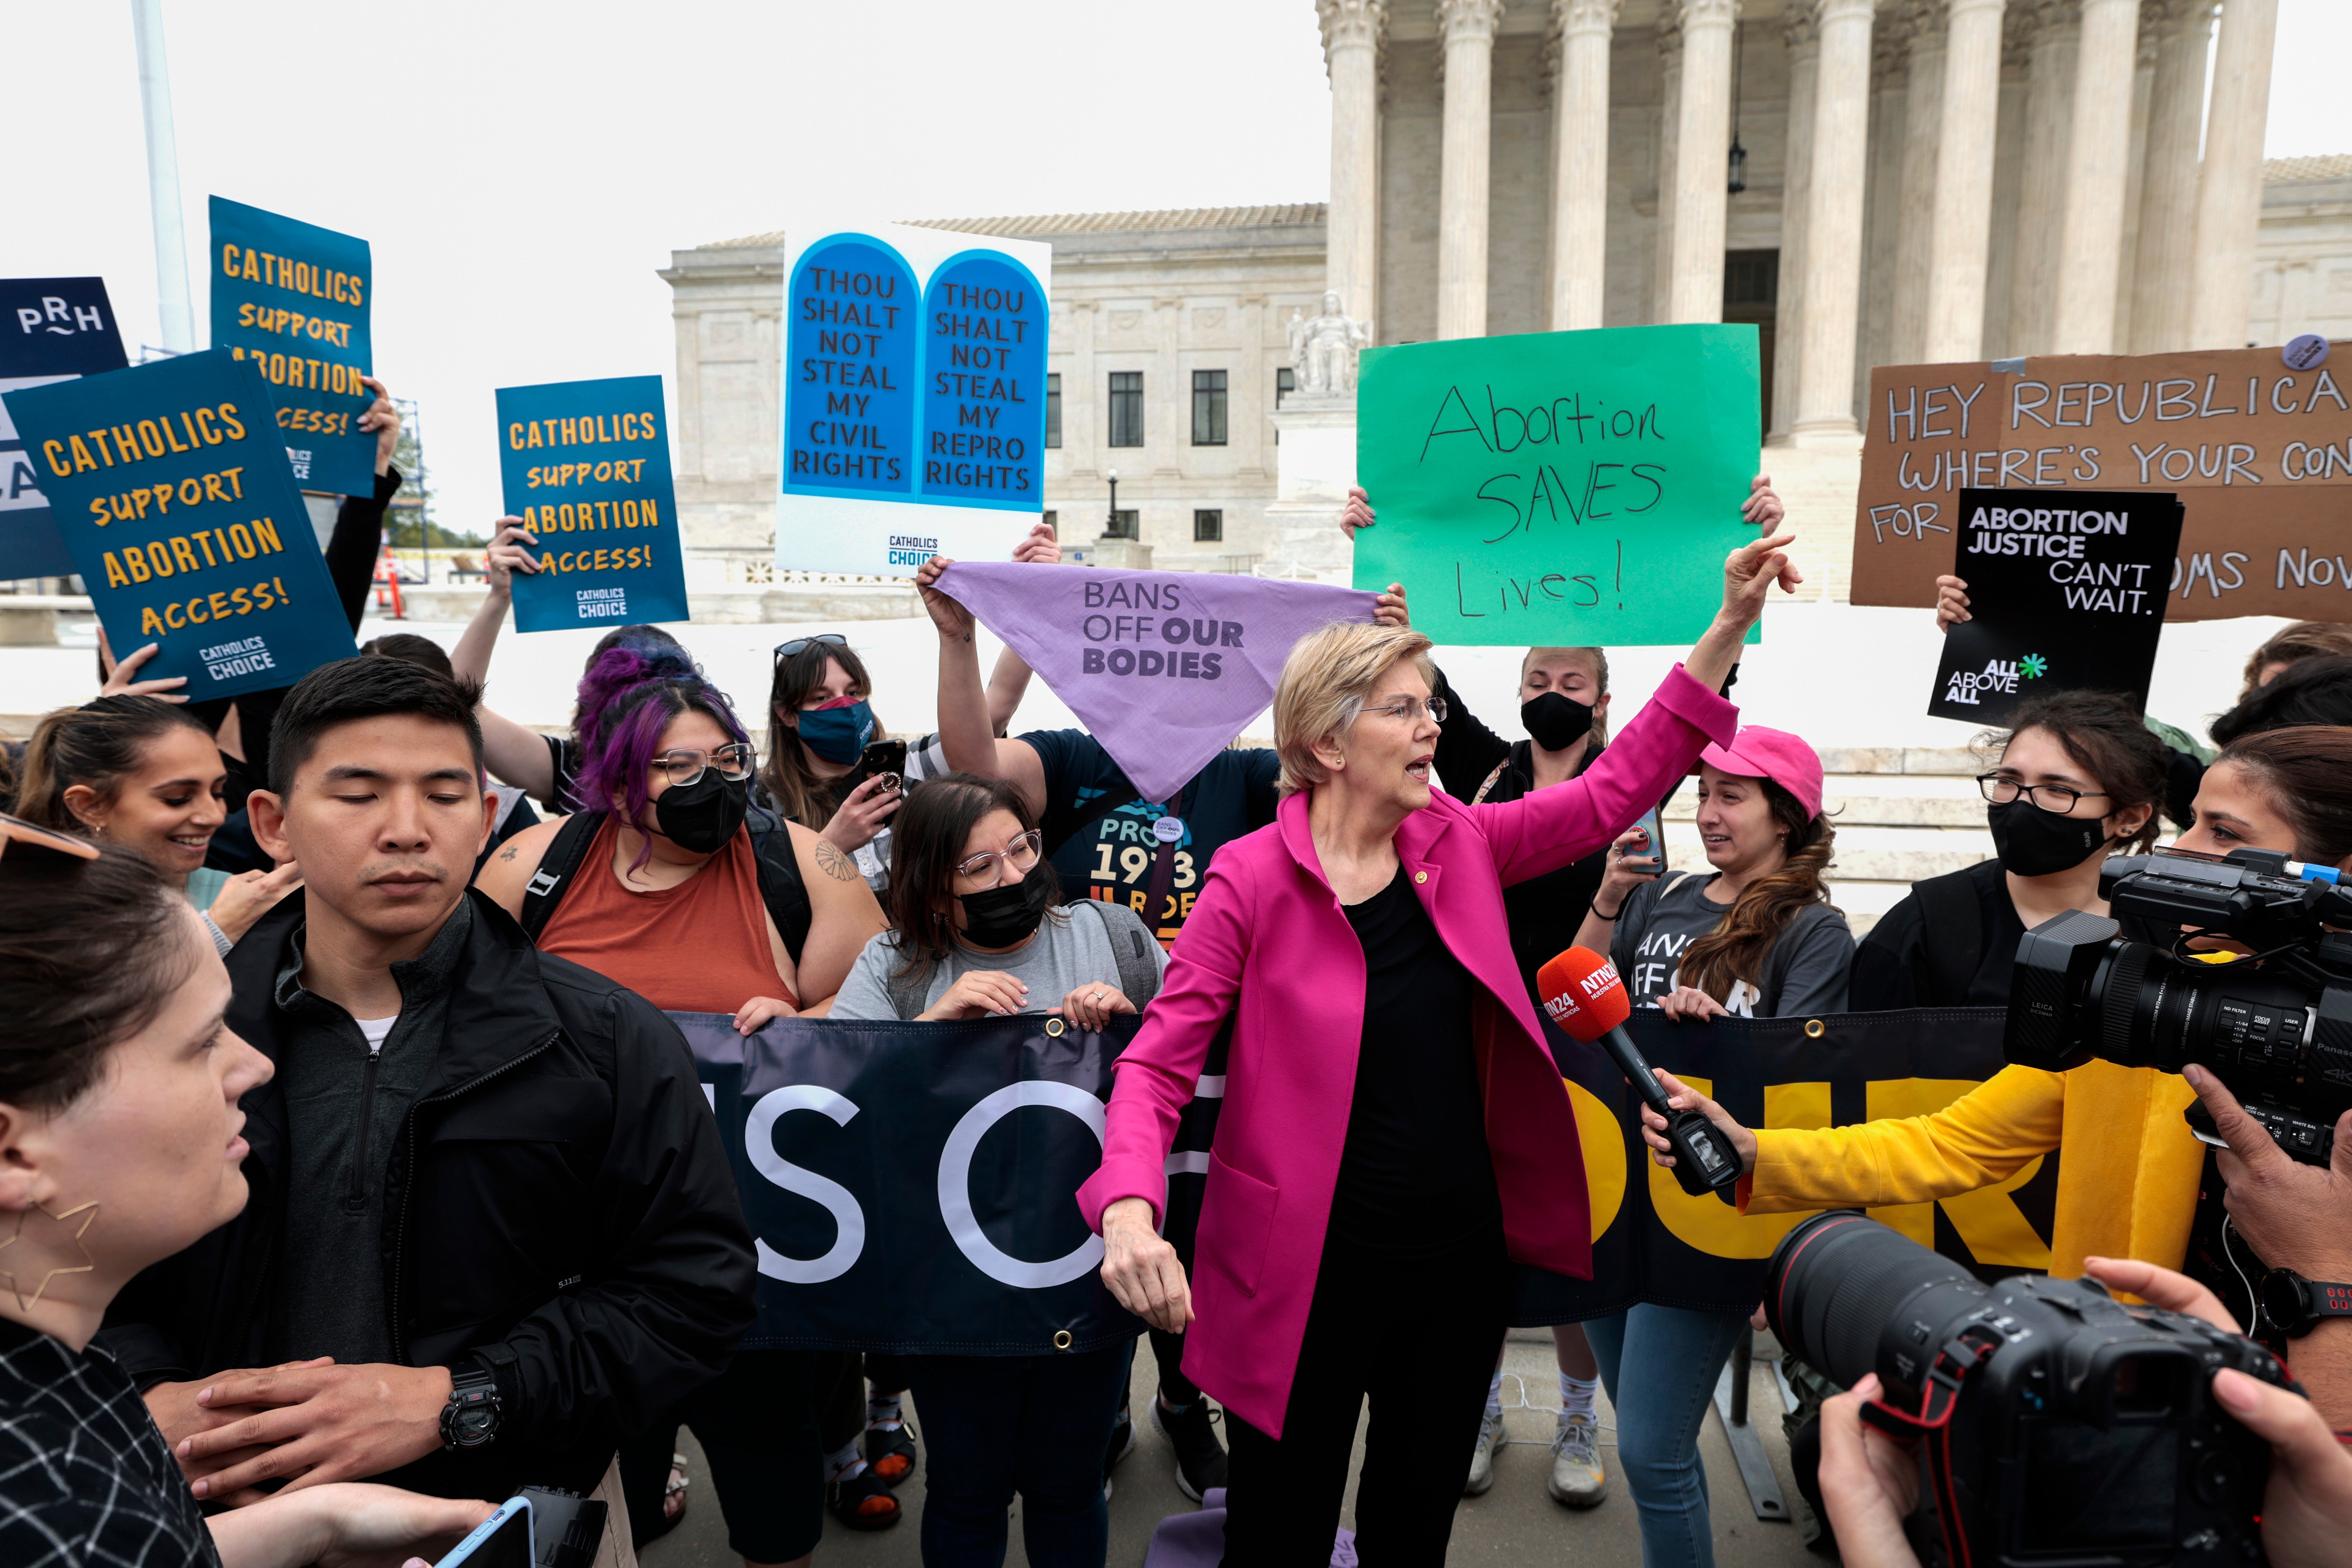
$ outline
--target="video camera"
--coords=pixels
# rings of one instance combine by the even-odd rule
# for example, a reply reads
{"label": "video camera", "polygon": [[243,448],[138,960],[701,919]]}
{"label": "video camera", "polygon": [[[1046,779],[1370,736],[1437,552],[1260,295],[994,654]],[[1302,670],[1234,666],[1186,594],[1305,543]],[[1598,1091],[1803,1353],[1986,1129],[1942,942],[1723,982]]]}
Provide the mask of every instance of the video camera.
{"label": "video camera", "polygon": [[1864,1417],[1896,1436],[1925,1440],[1949,1563],[2007,1568],[2153,1568],[2156,1564],[2261,1563],[2259,1521],[2272,1450],[2210,1398],[2212,1375],[2228,1367],[2299,1393],[2276,1359],[2257,1343],[2184,1314],[2116,1301],[2095,1281],[2021,1276],[1987,1286],[1955,1263],[1853,1210],[1812,1217],[1783,1238],[1769,1264],[1764,1304],[1770,1327],[1790,1352],[1845,1387],[1875,1371],[1885,1393]]}
{"label": "video camera", "polygon": [[[2336,1120],[2352,1104],[2352,932],[2324,927],[2352,926],[2352,888],[2338,884],[2336,868],[2294,862],[2276,852],[2241,848],[2220,859],[2184,852],[2110,858],[2102,868],[2099,889],[2114,912],[2186,929],[2170,948],[2119,939],[2116,920],[2068,910],[2028,932],[2018,947],[2003,1045],[2007,1061],[2059,1072],[2093,1058],[2177,1072],[2192,1061],[2216,1070],[2246,1109],[2294,1159],[2328,1165]],[[2199,935],[2226,935],[2255,949],[2252,956],[2216,965],[2183,955],[2184,942]],[[2186,1113],[2193,1132],[2210,1145],[2221,1142],[2201,1103]]]}

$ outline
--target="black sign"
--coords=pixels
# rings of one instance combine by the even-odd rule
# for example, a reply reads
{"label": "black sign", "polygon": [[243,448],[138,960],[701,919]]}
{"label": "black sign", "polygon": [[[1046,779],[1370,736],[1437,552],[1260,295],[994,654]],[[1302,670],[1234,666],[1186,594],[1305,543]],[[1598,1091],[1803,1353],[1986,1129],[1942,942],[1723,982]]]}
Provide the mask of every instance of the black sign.
{"label": "black sign", "polygon": [[1928,710],[1937,716],[2000,725],[2022,701],[2059,689],[2119,692],[2144,707],[2182,526],[2183,509],[2173,494],[2046,488],[1960,489],[1954,571],[1967,583],[1972,619],[1948,630]]}
{"label": "black sign", "polygon": [[[0,393],[126,367],[128,361],[101,277],[0,279]],[[0,401],[0,579],[71,575],[77,569],[37,485],[37,470]]]}
{"label": "black sign", "polygon": [[[1075,1190],[1097,1166],[1113,1060],[1139,1023],[1092,1035],[1040,1016],[926,1024],[779,1019],[746,1040],[726,1016],[671,1014],[687,1035],[724,1136],[758,1247],[760,1315],[747,1345],[1008,1355],[1100,1347],[1140,1332],[1098,1281],[1101,1251],[1075,1203]],[[1934,1112],[2001,1069],[2002,1010],[1989,1008],[1677,1025],[1645,1009],[1627,1027],[1651,1060],[1709,1092],[1751,1126],[1823,1126]],[[1645,1157],[1624,1083],[1600,1052],[1549,1033],[1577,1108],[1584,1166],[1596,1233],[1591,1281],[1520,1269],[1513,1321],[1528,1326],[1581,1321],[1643,1301],[1699,1310],[1748,1311],[1760,1297],[1765,1260],[1802,1215],[1743,1215],[1716,1197],[1692,1198]],[[1943,1203],[1873,1211],[1877,1218],[1990,1277],[2046,1269],[2056,1182],[2055,1155],[2031,1162],[2005,1183]],[[1225,1082],[1223,1041],[1212,1052],[1171,1155],[1167,1234],[1187,1261]]]}

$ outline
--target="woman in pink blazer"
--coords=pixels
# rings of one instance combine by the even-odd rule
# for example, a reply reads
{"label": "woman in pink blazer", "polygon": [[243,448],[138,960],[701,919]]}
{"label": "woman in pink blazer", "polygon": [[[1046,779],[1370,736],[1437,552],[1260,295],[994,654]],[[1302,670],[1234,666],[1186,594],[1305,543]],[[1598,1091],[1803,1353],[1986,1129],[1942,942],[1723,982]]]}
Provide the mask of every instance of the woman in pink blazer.
{"label": "woman in pink blazer", "polygon": [[[1502,886],[1559,867],[1612,840],[1687,772],[1706,743],[1731,739],[1738,711],[1717,695],[1772,583],[1797,584],[1784,534],[1735,550],[1727,562],[1724,604],[1711,629],[1604,758],[1580,779],[1503,805],[1465,806],[1430,788],[1436,729],[1425,637],[1396,625],[1334,624],[1301,641],[1288,659],[1273,706],[1285,795],[1276,822],[1219,852],[1138,1038],[1119,1059],[1101,1167],[1078,1196],[1107,1243],[1103,1276],[1122,1304],[1165,1331],[1192,1322],[1183,1370],[1226,1406],[1231,1450],[1227,1563],[1320,1562],[1338,1520],[1354,1429],[1367,1395],[1375,1406],[1356,1527],[1370,1551],[1394,1563],[1441,1563],[1507,1311],[1509,1261],[1589,1277],[1590,1232],[1574,1115],[1511,954]],[[1213,1036],[1235,1015],[1224,1101],[1199,1226],[1194,1283],[1157,1233],[1168,1151]]]}

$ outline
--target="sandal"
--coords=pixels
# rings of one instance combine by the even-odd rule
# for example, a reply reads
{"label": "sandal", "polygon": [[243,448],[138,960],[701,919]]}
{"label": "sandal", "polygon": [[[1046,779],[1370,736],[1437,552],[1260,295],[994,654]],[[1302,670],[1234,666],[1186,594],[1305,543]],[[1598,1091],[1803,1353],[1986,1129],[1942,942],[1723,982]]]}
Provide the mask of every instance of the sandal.
{"label": "sandal", "polygon": [[898,1500],[891,1494],[889,1483],[869,1465],[862,1465],[852,1476],[829,1483],[828,1506],[836,1521],[854,1531],[871,1531],[887,1529],[898,1523],[903,1513]]}
{"label": "sandal", "polygon": [[676,1525],[682,1521],[688,1503],[687,1491],[690,1482],[685,1472],[687,1458],[683,1453],[674,1453],[671,1467],[664,1487],[662,1505],[666,1529]]}
{"label": "sandal", "polygon": [[917,1457],[917,1446],[911,1424],[904,1420],[870,1423],[864,1438],[864,1453],[869,1467],[888,1487],[896,1488],[915,1471]]}

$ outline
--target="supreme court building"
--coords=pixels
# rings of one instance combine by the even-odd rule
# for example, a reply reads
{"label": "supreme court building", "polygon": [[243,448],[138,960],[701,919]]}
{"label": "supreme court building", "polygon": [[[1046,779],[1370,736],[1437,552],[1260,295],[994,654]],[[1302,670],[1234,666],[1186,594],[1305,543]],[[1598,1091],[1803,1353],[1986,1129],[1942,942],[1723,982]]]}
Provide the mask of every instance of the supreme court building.
{"label": "supreme court building", "polygon": [[[2277,343],[2304,331],[2352,338],[2352,156],[2263,161],[2276,0],[1318,0],[1332,99],[1330,202],[1326,204],[945,219],[935,226],[1049,242],[1055,246],[1045,502],[1067,544],[1121,536],[1151,547],[1156,567],[1278,570],[1276,410],[1291,383],[1288,321],[1319,314],[1326,288],[1381,342],[1664,322],[1746,321],[1759,327],[1769,465],[1838,594],[1857,462],[1856,411],[1873,364]],[[768,234],[674,252],[681,517],[704,569],[757,574],[770,553],[776,476],[782,235]]]}

